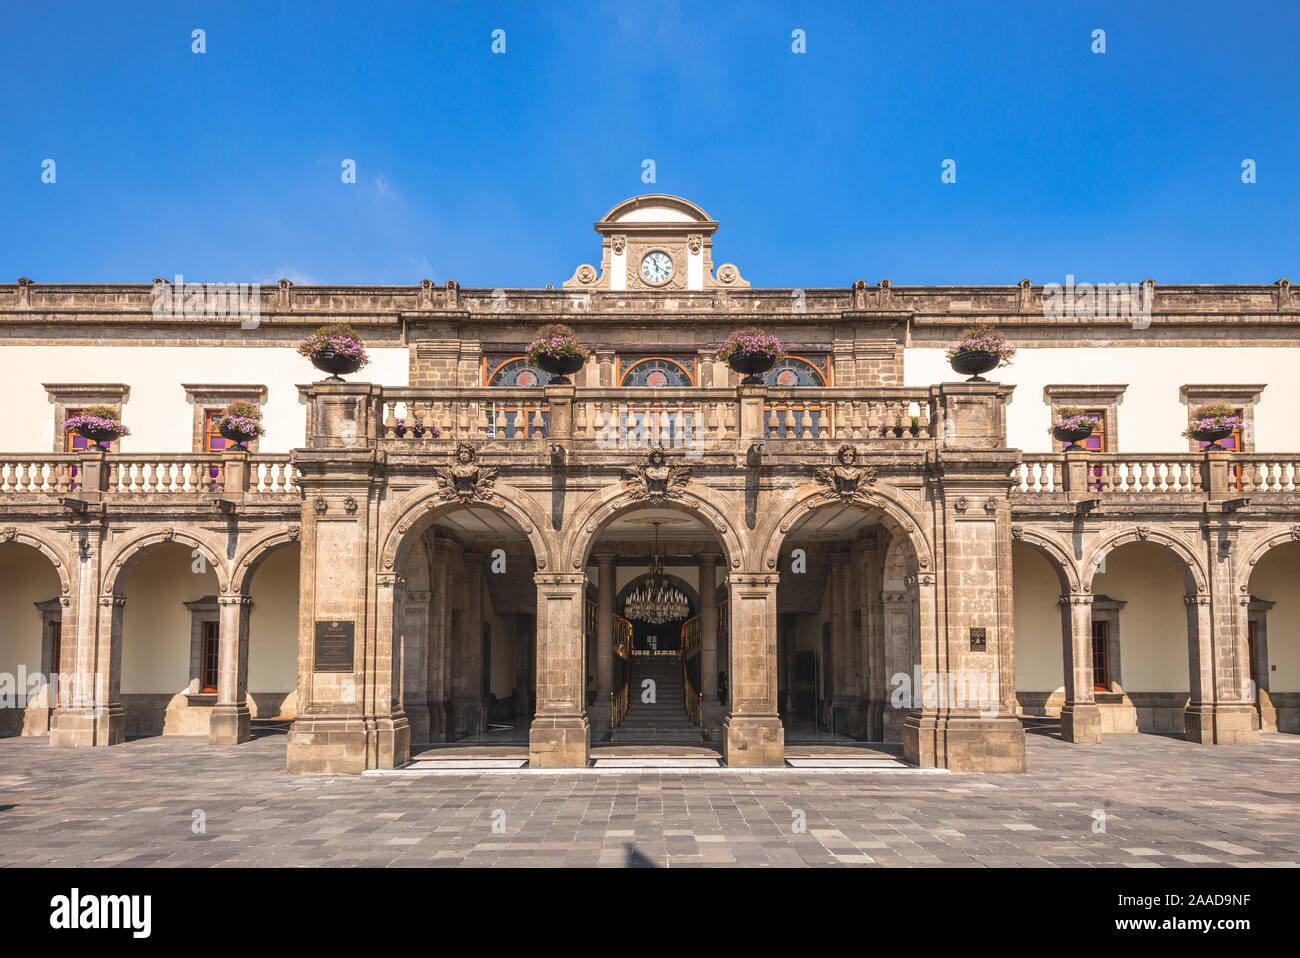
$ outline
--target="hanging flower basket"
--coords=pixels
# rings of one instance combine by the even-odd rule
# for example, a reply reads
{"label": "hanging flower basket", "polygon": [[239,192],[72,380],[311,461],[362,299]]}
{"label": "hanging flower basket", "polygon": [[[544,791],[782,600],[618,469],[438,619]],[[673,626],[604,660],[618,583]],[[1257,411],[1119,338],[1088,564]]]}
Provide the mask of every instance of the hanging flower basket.
{"label": "hanging flower basket", "polygon": [[1061,407],[1053,423],[1051,434],[1058,440],[1066,444],[1066,450],[1082,448],[1078,444],[1092,435],[1102,423],[1096,417],[1086,415],[1083,410],[1076,407]]}
{"label": "hanging flower basket", "polygon": [[529,362],[549,374],[551,385],[566,385],[572,382],[567,377],[581,369],[589,356],[589,351],[580,345],[573,329],[563,324],[549,324],[539,329],[536,337],[528,346],[526,352]]}
{"label": "hanging flower basket", "polygon": [[988,325],[963,329],[956,344],[948,348],[946,355],[954,372],[970,376],[968,382],[985,382],[981,374],[1009,364],[1016,350],[1008,344],[1004,335]]}
{"label": "hanging flower basket", "polygon": [[1210,447],[1222,449],[1221,440],[1229,437],[1242,426],[1243,420],[1233,405],[1223,402],[1211,402],[1197,407],[1193,410],[1189,427],[1181,434],[1200,442],[1209,443]]}
{"label": "hanging flower basket", "polygon": [[261,413],[258,404],[240,401],[229,403],[217,423],[218,430],[221,436],[230,442],[247,450],[250,442],[265,434],[265,430],[261,423]]}
{"label": "hanging flower basket", "polygon": [[717,358],[724,360],[734,370],[743,375],[742,384],[751,385],[763,385],[762,375],[775,366],[786,354],[784,344],[776,337],[753,327],[746,327],[732,332],[716,352]]}
{"label": "hanging flower basket", "polygon": [[329,381],[342,381],[341,374],[352,373],[369,364],[370,360],[357,333],[348,324],[332,324],[321,327],[298,346],[298,353],[308,358],[315,367],[330,374]]}
{"label": "hanging flower basket", "polygon": [[106,406],[98,406],[86,409],[81,413],[65,420],[64,427],[66,431],[77,434],[92,443],[108,449],[112,442],[123,436],[130,435],[130,431],[119,418],[117,410]]}

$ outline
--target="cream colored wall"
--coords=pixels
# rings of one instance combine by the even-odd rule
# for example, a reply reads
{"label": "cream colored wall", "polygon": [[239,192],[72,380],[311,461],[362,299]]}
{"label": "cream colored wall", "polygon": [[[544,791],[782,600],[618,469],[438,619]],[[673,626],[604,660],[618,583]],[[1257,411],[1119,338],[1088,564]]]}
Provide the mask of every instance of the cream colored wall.
{"label": "cream colored wall", "polygon": [[1160,547],[1135,543],[1119,547],[1105,558],[1105,572],[1094,576],[1093,595],[1104,595],[1129,603],[1119,612],[1120,632],[1121,684],[1126,692],[1186,692],[1190,689],[1186,608],[1183,599],[1187,589],[1175,562]]}
{"label": "cream colored wall", "polygon": [[[1016,385],[1015,393],[1007,411],[1008,443],[1027,452],[1049,452],[1052,444],[1048,432],[1050,409],[1042,397],[1045,384],[1128,384],[1118,411],[1118,451],[1123,452],[1186,452],[1186,441],[1180,434],[1186,426],[1187,410],[1178,393],[1182,384],[1266,383],[1255,411],[1255,448],[1262,452],[1296,451],[1300,446],[1292,415],[1300,406],[1300,378],[1294,374],[1300,350],[1278,347],[1105,347],[1086,350],[1087,342],[1073,348],[1019,349],[1011,366],[986,375],[989,379]],[[905,351],[904,385],[920,386],[959,380],[940,349],[913,348]]]}
{"label": "cream colored wall", "polygon": [[1062,642],[1062,621],[1058,601],[1061,591],[1060,580],[1047,558],[1031,546],[1013,542],[1014,652],[1015,686],[1018,691],[1052,692],[1064,685],[1064,652]]}
{"label": "cream colored wall", "polygon": [[248,692],[291,692],[297,688],[298,609],[300,547],[295,544],[277,549],[269,555],[255,573],[250,588],[253,604],[250,616],[248,679]]}
{"label": "cream colored wall", "polygon": [[[35,549],[19,544],[0,545],[0,672],[9,673],[16,683],[19,664],[23,666],[29,676],[41,671],[42,617],[33,604],[58,597],[61,591],[59,577],[51,563]],[[25,691],[14,686],[16,692]]]}
{"label": "cream colored wall", "polygon": [[1250,595],[1277,603],[1267,614],[1266,624],[1269,667],[1268,682],[1270,692],[1300,692],[1300,544],[1286,544],[1270,551],[1256,566],[1249,583]]}
{"label": "cream colored wall", "polygon": [[[192,450],[193,411],[181,383],[220,383],[265,384],[269,391],[263,410],[267,435],[258,443],[262,452],[285,452],[305,444],[306,409],[299,403],[296,385],[320,379],[323,375],[289,347],[37,346],[6,346],[0,349],[0,364],[6,371],[0,379],[0,405],[23,413],[0,418],[0,452],[50,452],[54,438],[54,411],[42,382],[126,382],[131,391],[122,415],[132,434],[121,441],[122,452],[188,452]],[[408,383],[409,355],[407,349],[367,348],[372,364],[349,378],[399,386]]]}
{"label": "cream colored wall", "polygon": [[193,572],[191,551],[188,547],[168,544],[149,549],[130,572],[125,585],[126,602],[123,613],[122,693],[176,693],[185,690],[191,679],[189,673],[192,614],[182,603],[217,594],[217,578],[210,568],[198,573]]}

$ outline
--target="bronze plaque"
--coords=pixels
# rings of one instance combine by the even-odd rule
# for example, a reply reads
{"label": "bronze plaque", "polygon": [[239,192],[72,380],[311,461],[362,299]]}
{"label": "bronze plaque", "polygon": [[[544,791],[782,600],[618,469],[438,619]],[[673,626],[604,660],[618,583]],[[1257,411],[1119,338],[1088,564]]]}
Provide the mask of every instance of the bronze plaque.
{"label": "bronze plaque", "polygon": [[315,628],[314,657],[313,671],[318,672],[354,672],[354,653],[355,623],[351,621],[317,621]]}
{"label": "bronze plaque", "polygon": [[970,649],[973,651],[986,651],[986,627],[970,627]]}

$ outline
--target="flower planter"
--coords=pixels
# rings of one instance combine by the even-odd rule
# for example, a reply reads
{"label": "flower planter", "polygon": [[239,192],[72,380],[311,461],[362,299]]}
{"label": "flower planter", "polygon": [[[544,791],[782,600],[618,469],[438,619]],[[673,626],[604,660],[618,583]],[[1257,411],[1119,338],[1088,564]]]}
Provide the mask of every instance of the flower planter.
{"label": "flower planter", "polygon": [[330,352],[317,352],[311,354],[310,360],[315,367],[323,371],[331,374],[327,381],[343,381],[340,374],[347,374],[355,372],[361,367],[362,361],[359,356],[351,356]]}
{"label": "flower planter", "polygon": [[763,385],[762,374],[774,367],[777,357],[767,353],[749,353],[736,351],[727,358],[730,368],[743,375],[741,383],[748,385]]}
{"label": "flower planter", "polygon": [[953,370],[957,373],[970,376],[967,382],[986,382],[982,374],[997,368],[1001,360],[1000,356],[996,353],[971,350],[961,350],[951,357],[950,364]]}
{"label": "flower planter", "polygon": [[241,430],[231,426],[218,424],[218,430],[220,435],[228,441],[247,448],[249,443],[258,438],[258,433]]}
{"label": "flower planter", "polygon": [[1054,438],[1067,444],[1066,450],[1084,448],[1078,444],[1092,435],[1094,431],[1092,427],[1084,428],[1068,429],[1060,427],[1054,427],[1052,431]]}
{"label": "flower planter", "polygon": [[77,434],[94,444],[100,445],[107,449],[112,442],[117,440],[124,434],[119,431],[87,427],[83,427],[76,430]]}
{"label": "flower planter", "polygon": [[1230,437],[1233,432],[1233,428],[1219,428],[1215,429],[1201,429],[1191,430],[1190,434],[1193,439],[1199,442],[1208,442],[1212,448],[1222,449],[1223,448],[1220,444],[1221,440]]}
{"label": "flower planter", "polygon": [[550,375],[549,385],[567,385],[572,383],[567,375],[577,372],[584,366],[587,357],[583,355],[548,356],[544,354],[540,354],[535,357],[536,366]]}

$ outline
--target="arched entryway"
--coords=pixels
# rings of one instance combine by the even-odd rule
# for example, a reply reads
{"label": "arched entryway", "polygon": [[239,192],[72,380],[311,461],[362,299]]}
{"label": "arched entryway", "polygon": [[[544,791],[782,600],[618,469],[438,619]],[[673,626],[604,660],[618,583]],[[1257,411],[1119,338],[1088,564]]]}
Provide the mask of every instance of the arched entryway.
{"label": "arched entryway", "polygon": [[410,725],[413,759],[430,749],[456,745],[527,746],[536,703],[537,562],[531,537],[517,518],[491,505],[437,506],[403,524],[393,566],[396,576],[392,617],[396,697]]}
{"label": "arched entryway", "polygon": [[921,666],[921,560],[914,544],[915,527],[887,511],[864,504],[822,500],[791,519],[779,545],[777,603],[778,698],[788,744],[875,742],[901,743],[904,718],[909,710],[920,707],[930,683]]}
{"label": "arched entryway", "polygon": [[1300,733],[1300,589],[1300,541],[1284,541],[1274,545],[1256,559],[1250,569],[1245,603],[1250,689],[1257,713],[1257,727],[1264,732]]}
{"label": "arched entryway", "polygon": [[0,542],[0,666],[0,737],[48,734],[57,695],[59,673],[69,671],[60,663],[66,648],[62,638],[64,583],[59,570],[48,556],[41,554],[34,540],[14,537],[14,541]]}
{"label": "arched entryway", "polygon": [[704,516],[687,505],[628,505],[593,528],[585,547],[585,655],[589,680],[586,696],[593,746],[674,744],[721,749],[729,686],[728,598],[725,573],[731,550]]}
{"label": "arched entryway", "polygon": [[1191,551],[1175,539],[1151,534],[1127,533],[1099,545],[1084,559],[1084,589],[1091,593],[1091,676],[1103,734],[1140,732],[1184,735],[1187,729],[1186,712],[1190,701],[1200,701],[1199,667],[1204,656],[1199,647],[1209,641],[1209,615],[1205,579]]}

